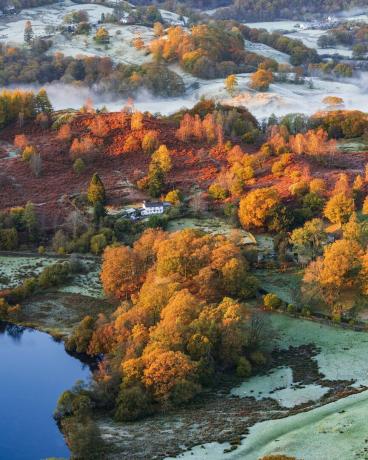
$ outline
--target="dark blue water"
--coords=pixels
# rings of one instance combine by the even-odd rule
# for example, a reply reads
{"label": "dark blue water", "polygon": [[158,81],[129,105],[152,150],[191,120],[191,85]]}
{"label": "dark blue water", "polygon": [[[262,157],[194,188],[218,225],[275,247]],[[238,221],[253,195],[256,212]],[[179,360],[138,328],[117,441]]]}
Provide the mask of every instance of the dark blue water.
{"label": "dark blue water", "polygon": [[69,388],[78,380],[82,379],[87,380],[90,374],[89,369],[78,360],[70,356],[65,352],[63,344],[55,342],[49,335],[32,330],[4,324],[0,322],[0,460],[38,460],[50,457],[69,457],[69,453],[62,436],[52,417],[58,399],[61,393]]}

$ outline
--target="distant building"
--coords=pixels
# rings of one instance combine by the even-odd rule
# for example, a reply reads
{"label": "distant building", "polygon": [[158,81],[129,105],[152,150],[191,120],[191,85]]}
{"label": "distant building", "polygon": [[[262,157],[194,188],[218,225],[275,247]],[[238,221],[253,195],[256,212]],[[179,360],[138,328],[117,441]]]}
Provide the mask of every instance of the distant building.
{"label": "distant building", "polygon": [[16,14],[16,9],[13,5],[9,5],[4,8],[3,13],[7,15],[11,15]]}
{"label": "distant building", "polygon": [[162,202],[161,201],[157,202],[149,202],[143,201],[143,203],[141,211],[141,215],[143,216],[158,215],[163,214],[166,209],[171,207],[172,203],[166,201]]}
{"label": "distant building", "polygon": [[143,208],[140,215],[145,216],[156,215],[163,214],[164,212],[164,203],[162,202],[148,202],[144,201],[143,204]]}

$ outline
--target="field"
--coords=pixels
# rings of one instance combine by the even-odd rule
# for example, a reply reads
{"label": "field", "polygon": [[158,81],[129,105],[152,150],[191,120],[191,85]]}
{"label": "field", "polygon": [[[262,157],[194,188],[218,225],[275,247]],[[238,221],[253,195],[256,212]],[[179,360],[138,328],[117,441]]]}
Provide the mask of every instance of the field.
{"label": "field", "polygon": [[366,458],[364,447],[366,433],[364,420],[368,401],[368,392],[364,391],[368,383],[368,368],[364,357],[368,349],[368,336],[364,333],[343,330],[303,320],[288,318],[281,315],[272,315],[272,325],[279,334],[278,346],[281,350],[313,343],[318,350],[313,360],[324,377],[326,384],[322,380],[317,384],[301,385],[295,378],[295,367],[292,374],[286,367],[282,366],[267,375],[253,377],[231,392],[243,397],[248,396],[243,392],[252,390],[256,400],[267,397],[289,405],[294,401],[301,402],[304,396],[314,400],[324,397],[327,382],[352,380],[351,385],[363,392],[323,405],[319,405],[307,411],[293,412],[276,420],[271,414],[271,420],[261,422],[254,425],[245,431],[241,445],[234,450],[229,442],[220,444],[213,442],[198,446],[176,458],[200,460],[205,459],[234,459],[254,460],[268,454],[286,454],[309,460],[315,460],[321,458],[342,458],[349,460]]}
{"label": "field", "polygon": [[[218,218],[200,218],[179,218],[181,219],[170,220],[168,227],[168,231],[172,232],[181,230],[187,228],[192,228],[200,230],[212,234],[230,236],[234,230],[233,226],[227,224],[222,220]],[[252,234],[243,230],[239,229],[237,231],[241,237],[242,244],[256,244],[256,240]]]}

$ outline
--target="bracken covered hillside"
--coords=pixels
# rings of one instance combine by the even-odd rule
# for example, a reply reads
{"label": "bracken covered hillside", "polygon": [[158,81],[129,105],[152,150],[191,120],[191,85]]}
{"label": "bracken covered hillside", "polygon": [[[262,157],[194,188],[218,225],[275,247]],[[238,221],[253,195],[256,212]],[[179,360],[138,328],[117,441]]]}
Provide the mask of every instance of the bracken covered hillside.
{"label": "bracken covered hillside", "polygon": [[[73,199],[86,192],[90,179],[94,172],[98,172],[106,188],[108,203],[119,205],[133,203],[150,197],[136,187],[136,183],[147,174],[152,155],[142,151],[142,141],[147,134],[156,136],[157,145],[165,145],[169,149],[172,167],[166,178],[166,191],[179,188],[187,197],[196,190],[207,192],[209,186],[213,183],[222,181],[222,177],[229,169],[229,143],[225,136],[223,146],[198,139],[179,140],[177,135],[178,125],[173,121],[144,116],[142,128],[131,131],[131,115],[124,113],[108,113],[104,114],[78,114],[69,122],[70,132],[66,139],[61,139],[58,129],[44,128],[31,121],[21,128],[13,124],[2,131],[0,142],[0,209],[4,210],[12,207],[23,206],[29,201],[34,203],[47,226],[53,227],[62,221],[75,205]],[[332,164],[319,164],[304,155],[292,155],[281,168],[287,169],[288,174],[275,173],[274,162],[280,162],[280,157],[260,155],[258,144],[244,144],[240,138],[231,145],[240,144],[244,152],[253,158],[254,179],[247,181],[244,192],[253,188],[275,186],[284,198],[291,198],[290,187],[297,176],[308,181],[313,177],[323,177],[332,188],[342,170],[352,177],[364,170],[365,155],[356,153],[336,153]],[[30,164],[19,155],[14,156],[13,142],[17,135],[26,135],[26,142],[39,152],[42,162],[42,172],[38,178],[30,172]],[[79,155],[85,160],[85,170],[79,175],[73,170],[75,143],[87,138],[88,152],[81,151]]]}

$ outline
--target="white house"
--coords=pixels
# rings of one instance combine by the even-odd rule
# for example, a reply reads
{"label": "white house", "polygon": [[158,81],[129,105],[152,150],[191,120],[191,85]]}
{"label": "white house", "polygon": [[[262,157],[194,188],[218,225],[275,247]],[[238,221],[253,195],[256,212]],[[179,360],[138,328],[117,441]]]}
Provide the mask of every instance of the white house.
{"label": "white house", "polygon": [[146,216],[163,214],[164,212],[164,203],[162,202],[149,202],[143,201],[143,207],[141,213],[142,216]]}

